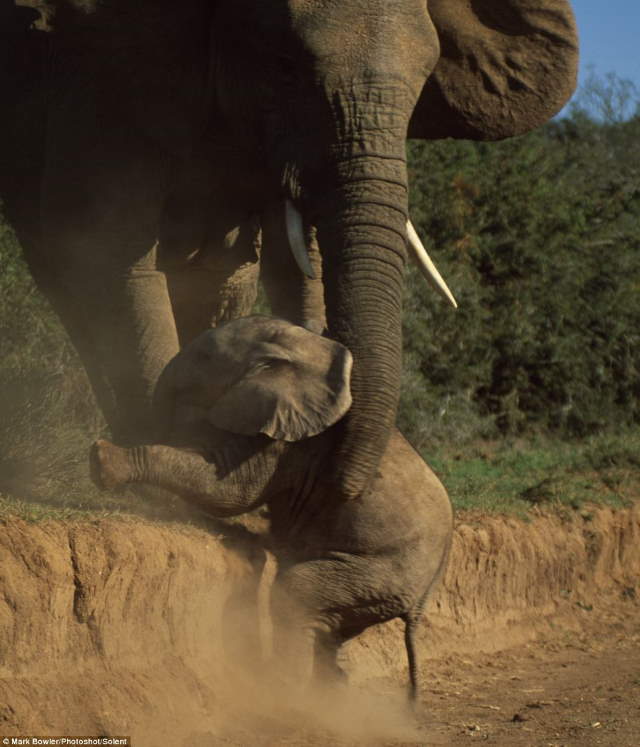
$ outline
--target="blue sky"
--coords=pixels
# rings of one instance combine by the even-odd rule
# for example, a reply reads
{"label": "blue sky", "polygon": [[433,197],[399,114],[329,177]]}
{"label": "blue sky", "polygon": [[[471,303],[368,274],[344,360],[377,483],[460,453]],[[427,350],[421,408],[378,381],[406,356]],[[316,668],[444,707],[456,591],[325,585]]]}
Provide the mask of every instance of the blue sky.
{"label": "blue sky", "polygon": [[592,65],[599,76],[614,71],[618,77],[631,79],[640,90],[640,2],[636,0],[571,0],[576,17],[580,36],[581,61],[580,66],[580,82],[588,73],[588,66]]}

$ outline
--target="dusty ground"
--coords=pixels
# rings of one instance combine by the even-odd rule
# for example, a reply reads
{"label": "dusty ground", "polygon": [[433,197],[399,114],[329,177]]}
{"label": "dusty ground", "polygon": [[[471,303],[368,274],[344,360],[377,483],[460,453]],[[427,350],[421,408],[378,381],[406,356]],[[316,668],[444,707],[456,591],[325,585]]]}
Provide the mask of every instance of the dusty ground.
{"label": "dusty ground", "polygon": [[[304,711],[285,710],[272,720],[244,714],[223,739],[201,734],[184,743],[194,747],[225,744],[283,745],[353,747],[360,744],[375,747],[423,745],[465,745],[478,742],[496,745],[538,747],[590,747],[594,746],[636,747],[640,742],[640,606],[635,599],[609,597],[599,610],[578,609],[532,643],[492,654],[454,655],[428,663],[423,681],[423,691],[414,718],[405,710],[396,681],[375,681],[343,695],[338,701],[316,701]],[[237,732],[239,722],[248,729]]]}
{"label": "dusty ground", "polygon": [[421,707],[429,712],[431,718],[419,720],[425,725],[425,744],[458,745],[474,740],[500,745],[573,746],[609,745],[619,747],[634,747],[640,744],[640,608],[631,601],[611,606],[609,613],[576,609],[576,621],[586,626],[581,633],[559,629],[528,645],[492,654],[472,657],[455,657],[435,663],[427,680]]}
{"label": "dusty ground", "polygon": [[640,746],[640,507],[621,511],[606,509],[568,516],[540,515],[528,523],[496,517],[469,517],[457,525],[449,570],[427,613],[430,624],[417,638],[423,668],[422,694],[414,716],[407,710],[403,684],[406,677],[401,624],[392,623],[369,630],[345,652],[345,664],[353,678],[351,686],[337,695],[288,693],[286,699],[273,681],[255,683],[237,670],[236,625],[230,632],[224,623],[244,583],[253,583],[249,562],[210,534],[192,528],[103,520],[87,523],[0,521],[0,736],[85,734],[132,735],[134,747],[213,747],[219,745],[379,746],[384,745],[466,745],[472,740],[507,746]]}

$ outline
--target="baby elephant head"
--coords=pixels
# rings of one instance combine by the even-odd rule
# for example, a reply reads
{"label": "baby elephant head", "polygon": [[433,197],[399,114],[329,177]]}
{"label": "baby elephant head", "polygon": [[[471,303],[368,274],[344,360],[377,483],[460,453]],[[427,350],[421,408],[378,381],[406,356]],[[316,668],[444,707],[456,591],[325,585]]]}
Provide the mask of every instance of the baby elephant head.
{"label": "baby elephant head", "polygon": [[155,404],[163,441],[188,429],[192,423],[205,421],[222,430],[245,435],[265,434],[274,439],[294,441],[317,435],[339,420],[352,405],[349,386],[352,358],[347,348],[336,342],[282,320],[259,316],[253,316],[231,321],[201,334],[186,347],[167,365],[156,387]]}

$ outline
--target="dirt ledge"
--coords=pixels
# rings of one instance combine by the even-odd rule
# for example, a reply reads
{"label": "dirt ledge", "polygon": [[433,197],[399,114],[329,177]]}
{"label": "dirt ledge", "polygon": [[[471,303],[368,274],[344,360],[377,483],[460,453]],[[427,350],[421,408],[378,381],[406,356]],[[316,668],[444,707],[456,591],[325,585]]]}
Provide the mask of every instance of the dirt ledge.
{"label": "dirt ledge", "polygon": [[[34,525],[16,519],[0,522],[0,734],[132,734],[139,745],[182,744],[185,723],[215,723],[224,707],[225,674],[222,628],[223,610],[232,590],[251,575],[248,560],[214,536],[193,528],[104,520],[91,523],[48,522]],[[480,649],[490,651],[517,645],[553,624],[580,625],[580,617],[606,595],[640,595],[640,504],[625,510],[600,508],[567,517],[541,514],[528,523],[496,516],[458,522],[450,562],[443,586],[431,601],[420,643],[423,658]],[[346,665],[356,682],[395,673],[404,678],[405,661],[400,624],[392,623],[369,631],[345,651]]]}
{"label": "dirt ledge", "polygon": [[19,519],[0,522],[0,734],[146,734],[139,746],[153,735],[170,736],[177,720],[199,719],[217,697],[202,673],[220,668],[221,614],[229,594],[251,570],[248,561],[222,544],[221,540],[197,529],[109,520],[86,523],[47,522],[30,525]]}

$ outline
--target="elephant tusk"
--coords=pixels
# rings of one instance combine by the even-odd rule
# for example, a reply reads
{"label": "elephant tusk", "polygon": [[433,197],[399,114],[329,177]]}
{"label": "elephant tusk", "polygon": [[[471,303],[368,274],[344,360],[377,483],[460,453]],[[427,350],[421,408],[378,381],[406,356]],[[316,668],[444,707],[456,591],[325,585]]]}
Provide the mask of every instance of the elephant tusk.
{"label": "elephant tusk", "polygon": [[411,255],[423,275],[430,283],[454,308],[458,308],[457,302],[427,252],[412,223],[408,219],[407,224],[408,245]]}
{"label": "elephant tusk", "polygon": [[310,259],[304,233],[303,221],[300,213],[288,198],[285,202],[285,211],[287,235],[292,253],[300,270],[309,278],[314,279],[315,275]]}

